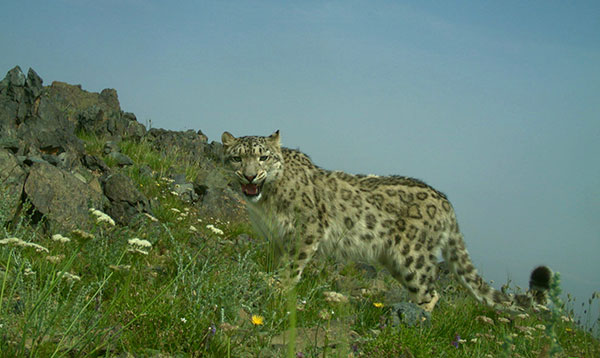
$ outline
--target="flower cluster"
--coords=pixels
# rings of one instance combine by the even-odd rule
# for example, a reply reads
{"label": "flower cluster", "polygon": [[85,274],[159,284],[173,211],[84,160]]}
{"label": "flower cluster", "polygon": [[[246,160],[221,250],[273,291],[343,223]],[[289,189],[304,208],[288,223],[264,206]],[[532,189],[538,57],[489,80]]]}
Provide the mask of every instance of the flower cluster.
{"label": "flower cluster", "polygon": [[56,264],[62,261],[65,257],[65,255],[63,254],[58,254],[60,255],[49,256],[51,255],[46,256],[46,260],[50,262],[51,263]]}
{"label": "flower cluster", "polygon": [[59,277],[63,278],[69,281],[75,282],[76,281],[80,281],[81,279],[81,277],[77,275],[72,274],[68,272],[59,271],[57,274],[59,275]]}
{"label": "flower cluster", "polygon": [[60,234],[56,234],[52,235],[51,239],[54,241],[62,243],[66,243],[71,241],[69,238],[65,237]]}
{"label": "flower cluster", "polygon": [[336,303],[347,303],[348,301],[348,297],[340,293],[332,291],[325,291],[323,293],[327,302]]}
{"label": "flower cluster", "polygon": [[11,238],[7,238],[0,240],[0,245],[10,245],[27,248],[28,247],[34,248],[36,251],[40,252],[44,252],[48,253],[49,251],[48,249],[38,244],[30,242],[26,242],[18,238],[14,237],[9,237]]}
{"label": "flower cluster", "polygon": [[205,227],[210,230],[215,234],[218,235],[223,235],[224,233],[223,231],[217,228],[213,225],[211,224],[209,224]]}
{"label": "flower cluster", "polygon": [[131,252],[139,253],[145,255],[149,254],[147,250],[151,249],[152,245],[149,241],[137,238],[133,238],[133,239],[128,240],[128,244],[131,246],[127,249]]}
{"label": "flower cluster", "polygon": [[112,226],[115,226],[115,221],[109,216],[103,212],[99,210],[90,207],[89,211],[95,216],[96,216],[96,222],[99,223],[105,222]]}

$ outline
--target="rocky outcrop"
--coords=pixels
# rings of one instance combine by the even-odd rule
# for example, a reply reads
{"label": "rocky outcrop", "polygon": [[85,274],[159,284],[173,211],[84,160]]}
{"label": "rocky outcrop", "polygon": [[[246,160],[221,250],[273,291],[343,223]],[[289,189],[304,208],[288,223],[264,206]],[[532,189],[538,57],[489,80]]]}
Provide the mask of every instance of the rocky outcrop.
{"label": "rocky outcrop", "polygon": [[[199,175],[192,181],[188,181],[180,168],[170,168],[162,175],[170,178],[170,191],[182,200],[197,207],[208,216],[236,219],[244,213],[243,206],[235,193],[230,189],[220,167],[222,149],[220,143],[207,143],[207,137],[200,131],[187,130],[182,132],[159,129],[146,130],[133,113],[122,111],[115,89],[106,89],[98,93],[86,92],[81,86],[58,82],[43,87],[43,81],[33,69],[28,70],[26,77],[18,66],[9,71],[0,84],[0,190],[4,200],[32,204],[27,214],[38,219],[43,218],[66,228],[80,227],[89,221],[89,207],[101,209],[122,225],[129,225],[140,213],[151,213],[150,201],[136,188],[134,182],[120,169],[137,164],[120,150],[121,140],[146,141],[156,150],[175,157],[199,169]],[[78,138],[77,133],[93,134],[105,140],[102,157],[86,152],[84,142]],[[156,177],[154,171],[138,162],[140,175]],[[22,205],[15,205],[9,215],[17,215]]]}
{"label": "rocky outcrop", "polygon": [[75,125],[68,120],[57,106],[49,100],[42,85],[42,80],[31,68],[26,78],[18,66],[9,71],[6,77],[0,83],[0,137],[2,141],[0,145],[18,155],[45,158],[60,164],[63,168],[70,169],[84,152],[83,142],[74,135]]}
{"label": "rocky outcrop", "polygon": [[61,82],[54,82],[45,91],[46,97],[59,108],[63,110],[68,121],[72,123],[77,130],[93,133],[99,136],[117,138],[130,138],[141,139],[144,135],[146,131],[144,126],[137,121],[136,116],[132,113],[122,111],[120,107],[116,90],[112,89],[105,89],[98,93],[93,93],[82,90],[80,85],[72,85]]}
{"label": "rocky outcrop", "polygon": [[[122,181],[119,193],[127,198],[123,200],[115,199],[113,191],[108,196],[106,183],[98,180],[100,176],[109,176],[113,173],[102,159],[86,153],[83,142],[75,135],[78,130],[120,140],[124,138],[139,140],[145,133],[145,127],[136,121],[135,115],[121,111],[116,91],[108,88],[99,94],[86,92],[80,87],[57,82],[48,87],[43,87],[43,80],[30,68],[26,77],[18,66],[9,71],[0,84],[0,183],[5,197],[17,201],[27,201],[31,204],[30,215],[47,219],[63,227],[70,228],[83,225],[89,218],[88,208],[93,207],[113,212],[123,224],[131,218],[133,212],[149,211],[146,198],[136,190],[129,181]],[[129,158],[115,149],[114,160],[121,166],[134,164]],[[17,207],[12,207],[10,215],[17,214]]]}

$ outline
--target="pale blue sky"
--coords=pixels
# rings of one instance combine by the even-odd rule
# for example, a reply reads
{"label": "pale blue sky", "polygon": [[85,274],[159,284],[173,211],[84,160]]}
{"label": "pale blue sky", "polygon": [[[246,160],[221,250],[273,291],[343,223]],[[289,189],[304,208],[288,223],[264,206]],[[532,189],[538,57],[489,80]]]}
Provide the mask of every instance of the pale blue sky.
{"label": "pale blue sky", "polygon": [[356,173],[397,174],[421,178],[447,194],[454,204],[473,259],[486,278],[504,283],[508,277],[525,287],[529,269],[544,262],[563,274],[563,287],[585,301],[600,287],[600,148],[600,1],[397,2],[391,1],[197,1],[162,2],[137,0],[111,1],[4,1],[0,7],[0,18],[3,28],[0,38],[0,68],[4,73],[17,64],[24,68],[33,67],[48,84],[55,80],[81,84],[85,90],[96,91],[109,87],[117,89],[123,110],[134,112],[142,124],[151,118],[153,126],[176,130],[200,129],[215,141],[225,129],[236,135],[268,134],[279,128],[285,145],[306,151],[319,166]]}

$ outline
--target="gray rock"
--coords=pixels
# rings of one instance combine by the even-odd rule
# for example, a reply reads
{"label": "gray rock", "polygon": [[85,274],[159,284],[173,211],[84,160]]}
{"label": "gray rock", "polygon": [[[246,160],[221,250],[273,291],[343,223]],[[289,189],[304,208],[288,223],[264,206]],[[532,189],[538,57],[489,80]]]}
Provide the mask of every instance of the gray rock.
{"label": "gray rock", "polygon": [[184,132],[173,131],[162,129],[152,128],[146,134],[145,139],[152,144],[155,149],[167,152],[176,151],[180,153],[185,153],[190,158],[200,159],[205,157],[204,150],[206,143],[206,136],[199,134],[192,130],[188,130]]}
{"label": "gray rock", "polygon": [[176,184],[183,185],[181,184],[186,184],[187,182],[185,174],[174,174],[173,177],[173,184],[178,185]]}
{"label": "gray rock", "polygon": [[139,174],[144,177],[153,177],[154,173],[152,169],[148,166],[146,165],[142,165],[139,169]]}
{"label": "gray rock", "polygon": [[202,198],[200,209],[200,211],[203,215],[211,217],[218,217],[224,220],[239,220],[239,219],[247,216],[245,204],[240,200],[238,195],[228,188],[222,189],[209,187],[206,191]]}
{"label": "gray rock", "polygon": [[[2,122],[6,121],[14,125],[18,125],[23,119],[27,115],[33,101],[25,87],[26,83],[26,78],[18,65],[8,72],[5,78],[0,83],[0,98],[0,104],[8,113],[4,116],[0,116]],[[7,126],[8,123],[2,123],[2,126]]]}
{"label": "gray rock", "polygon": [[15,214],[17,207],[16,205],[20,200],[26,176],[26,172],[21,167],[19,161],[13,154],[6,150],[0,149],[0,182],[1,190],[6,190],[7,197],[2,199],[10,201],[11,205],[9,214],[12,216]]}
{"label": "gray rock", "polygon": [[194,203],[198,201],[205,191],[200,190],[200,192],[197,190],[201,188],[199,186],[187,181],[185,174],[175,174],[171,176],[173,180],[170,185],[170,189],[178,195],[182,201],[190,203]]}
{"label": "gray rock", "polygon": [[24,161],[23,163],[29,166],[30,166],[36,163],[44,163],[49,164],[46,160],[41,157],[37,156],[27,156]]}
{"label": "gray rock", "polygon": [[393,304],[391,313],[392,317],[392,325],[397,326],[403,324],[413,327],[414,326],[420,326],[431,327],[431,314],[413,303],[407,302]]}
{"label": "gray rock", "polygon": [[117,165],[121,166],[120,167],[132,165],[134,164],[133,160],[131,158],[124,154],[119,152],[111,152],[108,156],[111,158],[116,161]]}
{"label": "gray rock", "polygon": [[223,146],[220,142],[212,141],[210,144],[205,147],[205,154],[214,160],[221,162],[223,159]]}
{"label": "gray rock", "polygon": [[25,86],[26,82],[26,78],[21,69],[20,66],[15,66],[14,68],[9,71],[8,72],[5,78],[1,83],[2,87],[14,86],[15,87],[21,87]]}
{"label": "gray rock", "polygon": [[105,212],[119,223],[125,225],[129,224],[136,215],[145,212],[150,212],[150,207],[147,198],[137,190],[133,181],[127,176],[121,173],[118,173],[107,176],[103,180],[104,193],[111,203]]}
{"label": "gray rock", "polygon": [[108,154],[114,152],[120,152],[120,150],[119,146],[116,142],[112,141],[108,141],[104,144],[103,149],[104,154]]}
{"label": "gray rock", "polygon": [[34,70],[30,68],[28,71],[26,82],[26,86],[28,91],[29,91],[32,98],[36,98],[40,96],[43,90],[43,81],[39,76]]}
{"label": "gray rock", "polygon": [[10,150],[13,153],[17,153],[20,146],[19,140],[17,138],[11,137],[1,137],[0,140],[0,148],[6,149]]}
{"label": "gray rock", "polygon": [[196,202],[199,198],[194,189],[194,185],[191,183],[186,183],[182,184],[174,184],[172,190],[179,196],[181,200],[185,202],[192,203]]}
{"label": "gray rock", "polygon": [[87,168],[93,171],[107,172],[111,170],[110,169],[105,163],[102,159],[96,156],[88,154],[85,154],[82,159],[82,164]]}
{"label": "gray rock", "polygon": [[137,123],[137,118],[135,114],[130,112],[124,112],[123,111],[122,118],[127,120],[130,121],[136,121]]}
{"label": "gray rock", "polygon": [[78,227],[87,222],[89,215],[88,209],[91,207],[99,208],[102,203],[102,195],[90,188],[70,173],[55,167],[47,163],[34,163],[25,182],[24,189],[27,198],[31,203],[36,211],[48,218],[58,223],[62,226],[68,229],[73,229]]}

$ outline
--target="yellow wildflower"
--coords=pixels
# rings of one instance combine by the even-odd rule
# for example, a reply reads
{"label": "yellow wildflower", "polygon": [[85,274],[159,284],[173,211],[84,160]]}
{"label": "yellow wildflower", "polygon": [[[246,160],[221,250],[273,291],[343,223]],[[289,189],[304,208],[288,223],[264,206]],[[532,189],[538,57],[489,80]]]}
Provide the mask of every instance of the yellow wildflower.
{"label": "yellow wildflower", "polygon": [[374,301],[373,306],[377,308],[381,308],[384,307],[384,304],[380,302],[375,302]]}
{"label": "yellow wildflower", "polygon": [[258,315],[252,315],[251,320],[253,325],[263,325],[264,323],[264,318],[262,316]]}

